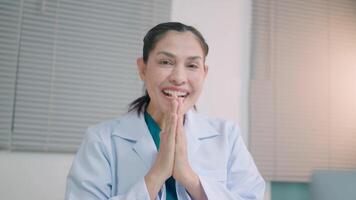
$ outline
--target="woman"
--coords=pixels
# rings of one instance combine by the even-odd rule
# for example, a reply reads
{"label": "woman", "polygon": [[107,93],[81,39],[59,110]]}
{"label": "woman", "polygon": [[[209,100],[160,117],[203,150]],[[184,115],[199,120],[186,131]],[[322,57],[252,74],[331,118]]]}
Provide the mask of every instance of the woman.
{"label": "woman", "polygon": [[110,199],[115,200],[130,199],[226,199],[243,200],[262,199],[264,191],[264,182],[244,144],[236,124],[227,121],[205,117],[196,112],[195,105],[203,87],[204,81],[208,72],[208,67],[205,63],[205,59],[208,53],[208,46],[200,33],[193,27],[174,22],[160,24],[151,29],[144,38],[143,57],[136,60],[140,77],[143,81],[147,90],[145,95],[139,98],[131,104],[130,112],[123,116],[108,122],[97,125],[89,129],[84,141],[75,157],[73,164],[68,176],[66,199]]}

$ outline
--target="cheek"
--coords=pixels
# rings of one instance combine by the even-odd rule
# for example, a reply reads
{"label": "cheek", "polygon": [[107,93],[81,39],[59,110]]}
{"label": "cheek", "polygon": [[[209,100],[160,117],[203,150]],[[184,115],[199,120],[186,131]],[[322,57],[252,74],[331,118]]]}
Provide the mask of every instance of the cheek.
{"label": "cheek", "polygon": [[197,76],[199,75],[192,77],[191,82],[192,89],[195,91],[193,92],[199,94],[201,91],[203,87],[204,81],[204,77],[202,76]]}
{"label": "cheek", "polygon": [[159,73],[155,73],[152,71],[150,71],[150,72],[146,74],[146,78],[145,81],[144,81],[147,88],[147,89],[154,90],[154,88],[156,88],[159,84],[161,79],[161,75]]}
{"label": "cheek", "polygon": [[151,70],[148,74],[147,72],[147,76],[152,85],[158,85],[165,81],[167,78],[169,74],[170,73],[163,71],[165,70]]}

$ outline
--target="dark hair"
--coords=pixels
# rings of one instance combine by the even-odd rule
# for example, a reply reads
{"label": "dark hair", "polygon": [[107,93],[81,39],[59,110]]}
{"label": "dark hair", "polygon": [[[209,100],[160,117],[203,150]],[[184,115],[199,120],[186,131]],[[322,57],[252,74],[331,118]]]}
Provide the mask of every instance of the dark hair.
{"label": "dark hair", "polygon": [[[195,28],[178,22],[164,22],[166,23],[161,23],[157,25],[148,31],[143,40],[143,62],[147,63],[150,51],[154,49],[158,41],[163,38],[168,31],[186,32],[188,31],[194,34],[197,38],[200,43],[204,53],[205,57],[208,55],[209,47],[201,33]],[[133,111],[137,111],[138,115],[142,114],[146,109],[150,101],[150,98],[148,94],[147,90],[145,90],[145,94],[132,102],[129,106],[129,112]],[[194,106],[195,110],[197,108]]]}

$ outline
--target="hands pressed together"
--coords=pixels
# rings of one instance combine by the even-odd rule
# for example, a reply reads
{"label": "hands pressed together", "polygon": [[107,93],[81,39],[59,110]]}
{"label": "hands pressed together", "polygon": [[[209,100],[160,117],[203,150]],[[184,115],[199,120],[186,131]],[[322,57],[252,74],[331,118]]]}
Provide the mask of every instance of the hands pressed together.
{"label": "hands pressed together", "polygon": [[162,129],[160,135],[160,146],[156,160],[149,172],[145,175],[145,180],[151,199],[155,199],[162,186],[169,177],[173,176],[174,179],[184,186],[193,199],[206,199],[205,193],[201,185],[199,178],[190,165],[188,160],[187,145],[183,124],[184,118],[184,114],[182,111],[182,99],[175,97],[171,102],[170,108],[168,112],[164,114]]}

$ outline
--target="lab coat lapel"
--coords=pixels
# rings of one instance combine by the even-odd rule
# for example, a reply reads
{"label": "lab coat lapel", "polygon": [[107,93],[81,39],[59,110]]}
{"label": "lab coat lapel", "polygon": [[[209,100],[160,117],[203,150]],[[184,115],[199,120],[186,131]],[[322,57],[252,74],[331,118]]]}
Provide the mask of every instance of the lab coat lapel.
{"label": "lab coat lapel", "polygon": [[151,137],[150,133],[149,133],[145,131],[145,134],[144,134],[139,138],[135,144],[134,143],[133,149],[137,154],[144,162],[147,166],[149,169],[152,166],[156,157],[157,151],[153,141]]}
{"label": "lab coat lapel", "polygon": [[195,111],[191,110],[187,112],[184,126],[185,128],[186,135],[187,139],[188,151],[190,161],[192,161],[193,157],[195,153],[199,148],[201,144],[206,139],[212,138],[210,139],[212,139],[219,134],[209,123],[208,119],[207,119],[203,116],[202,116]]}
{"label": "lab coat lapel", "polygon": [[149,168],[151,167],[156,157],[157,151],[154,142],[145,122],[144,117],[141,113],[138,117],[137,113],[132,112],[125,115],[120,121],[119,130],[114,134],[128,141],[133,143],[132,147],[134,152],[142,159],[145,165]]}

